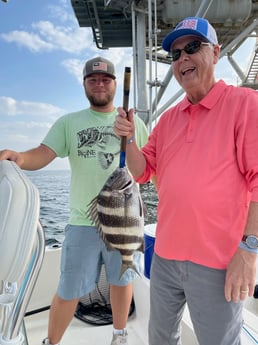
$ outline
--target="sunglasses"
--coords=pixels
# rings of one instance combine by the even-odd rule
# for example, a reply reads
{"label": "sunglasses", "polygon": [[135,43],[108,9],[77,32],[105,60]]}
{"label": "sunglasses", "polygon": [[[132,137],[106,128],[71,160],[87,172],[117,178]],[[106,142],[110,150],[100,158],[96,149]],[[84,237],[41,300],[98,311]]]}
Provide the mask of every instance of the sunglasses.
{"label": "sunglasses", "polygon": [[191,54],[190,55],[198,52],[201,48],[201,46],[205,45],[208,46],[211,44],[207,42],[203,42],[196,40],[189,43],[182,49],[172,49],[171,52],[172,61],[174,62],[178,60],[180,58],[182,50],[183,52],[184,50],[187,54]]}

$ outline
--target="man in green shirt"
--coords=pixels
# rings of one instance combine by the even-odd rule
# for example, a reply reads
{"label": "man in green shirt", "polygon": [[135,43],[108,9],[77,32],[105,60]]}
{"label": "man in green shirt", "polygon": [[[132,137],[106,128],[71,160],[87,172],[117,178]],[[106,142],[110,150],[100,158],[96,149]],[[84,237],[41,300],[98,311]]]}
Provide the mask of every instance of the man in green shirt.
{"label": "man in green shirt", "polygon": [[[117,111],[113,104],[116,88],[116,79],[114,65],[108,60],[101,57],[97,57],[86,62],[83,72],[83,83],[86,96],[90,104],[89,108],[62,116],[52,126],[42,143],[36,148],[20,153],[8,150],[0,151],[0,160],[7,159],[14,161],[23,169],[30,170],[36,170],[44,167],[57,157],[68,157],[71,168],[70,203],[70,218],[65,230],[65,239],[62,246],[61,275],[57,292],[53,299],[50,310],[48,336],[41,344],[52,345],[58,345],[73,316],[80,298],[94,289],[99,277],[101,266],[104,262],[107,279],[110,285],[110,296],[114,330],[111,345],[127,344],[127,336],[126,325],[132,297],[132,282],[137,274],[129,268],[119,280],[119,274],[121,267],[121,257],[119,251],[108,251],[86,213],[87,206],[90,202],[99,192],[108,178],[119,165],[120,139],[113,133],[113,125]],[[136,117],[136,132],[135,139],[140,147],[147,142],[148,133],[143,121]],[[136,268],[139,264],[139,257],[135,255]]]}

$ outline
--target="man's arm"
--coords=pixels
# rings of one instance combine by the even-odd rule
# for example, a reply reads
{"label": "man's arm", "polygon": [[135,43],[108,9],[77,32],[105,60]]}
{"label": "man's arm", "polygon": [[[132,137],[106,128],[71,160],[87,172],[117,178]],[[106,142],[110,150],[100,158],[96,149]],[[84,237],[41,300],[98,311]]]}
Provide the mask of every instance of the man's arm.
{"label": "man's arm", "polygon": [[[227,301],[231,301],[237,302],[240,298],[240,300],[244,300],[247,295],[252,296],[254,292],[255,282],[256,276],[257,254],[248,251],[244,249],[238,248],[235,254],[232,258],[228,266],[227,270],[225,288],[225,297]],[[258,202],[251,202],[249,208],[247,220],[244,232],[244,235],[254,235],[258,237]]]}
{"label": "man's arm", "polygon": [[129,109],[128,118],[126,112],[122,108],[118,108],[118,114],[115,121],[114,126],[114,131],[119,137],[123,136],[127,137],[126,158],[127,165],[129,169],[133,176],[137,177],[141,175],[145,171],[146,162],[145,158],[143,154],[138,147],[134,139],[135,133],[135,126],[133,118],[133,109]]}
{"label": "man's arm", "polygon": [[16,162],[16,163],[21,169],[28,170],[35,170],[40,169],[44,167],[50,163],[56,156],[55,152],[53,151],[48,147],[42,144],[36,148],[23,152],[18,152],[10,150],[4,150],[0,151],[0,160],[8,160]]}

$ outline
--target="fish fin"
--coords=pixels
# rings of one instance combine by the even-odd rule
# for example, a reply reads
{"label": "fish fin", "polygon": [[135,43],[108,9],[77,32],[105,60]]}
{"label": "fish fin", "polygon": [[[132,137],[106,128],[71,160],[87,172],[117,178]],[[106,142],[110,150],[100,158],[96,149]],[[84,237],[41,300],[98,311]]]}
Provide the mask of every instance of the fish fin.
{"label": "fish fin", "polygon": [[97,195],[87,206],[87,208],[86,215],[91,219],[92,223],[95,223],[97,227],[97,225],[99,222],[99,220],[97,208]]}
{"label": "fish fin", "polygon": [[141,218],[143,216],[145,218],[147,218],[148,214],[147,208],[142,199],[140,195],[138,199],[139,203],[140,214]]}
{"label": "fish fin", "polygon": [[119,277],[119,279],[121,279],[123,274],[125,273],[127,269],[131,269],[134,270],[141,278],[141,276],[134,263],[130,264],[127,264],[123,263],[121,269]]}
{"label": "fish fin", "polygon": [[143,202],[143,210],[144,218],[147,218],[148,216],[148,210],[145,204]]}
{"label": "fish fin", "polygon": [[144,253],[144,243],[142,243],[138,250],[139,251],[143,253]]}
{"label": "fish fin", "polygon": [[95,225],[99,234],[101,238],[104,242],[108,250],[114,250],[114,249],[107,240],[104,233],[102,229],[101,223],[99,218],[98,209],[97,211],[98,196],[97,196],[88,204],[88,208],[86,213],[89,217],[94,225]]}

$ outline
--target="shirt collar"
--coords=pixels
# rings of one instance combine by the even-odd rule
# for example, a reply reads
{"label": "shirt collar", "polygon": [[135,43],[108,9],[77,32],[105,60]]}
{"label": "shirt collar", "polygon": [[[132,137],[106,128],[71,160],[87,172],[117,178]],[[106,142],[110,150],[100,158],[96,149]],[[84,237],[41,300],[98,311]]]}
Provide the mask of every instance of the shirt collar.
{"label": "shirt collar", "polygon": [[[224,81],[223,80],[219,80],[202,100],[197,104],[200,105],[210,110],[211,109],[212,109],[217,102],[221,96],[221,95],[226,87],[226,85]],[[192,104],[188,99],[186,95],[182,101],[181,100],[180,108],[183,112],[184,111],[189,107],[193,105]]]}

